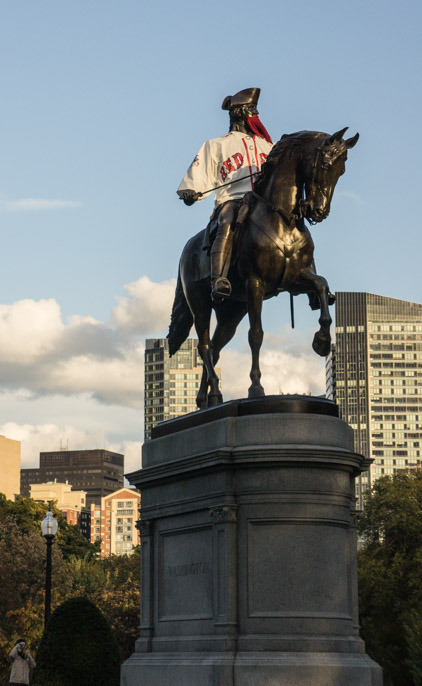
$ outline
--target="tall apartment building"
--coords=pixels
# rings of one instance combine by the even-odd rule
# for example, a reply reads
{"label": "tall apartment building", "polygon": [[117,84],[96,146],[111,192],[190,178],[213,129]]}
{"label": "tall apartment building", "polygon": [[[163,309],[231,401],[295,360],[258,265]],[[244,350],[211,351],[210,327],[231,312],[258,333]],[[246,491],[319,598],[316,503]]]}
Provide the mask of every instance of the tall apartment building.
{"label": "tall apartment building", "polygon": [[102,498],[100,506],[91,504],[91,542],[101,541],[101,557],[107,557],[113,554],[130,554],[134,546],[138,545],[140,541],[140,536],[137,524],[139,517],[140,493],[133,489],[123,488]]}
{"label": "tall apartment building", "polygon": [[20,492],[20,470],[21,448],[21,443],[16,440],[10,439],[0,435],[0,493],[4,494],[6,498],[13,501]]}
{"label": "tall apartment building", "polygon": [[[193,339],[187,339],[176,354],[170,358],[169,356],[167,339],[147,339],[145,351],[145,426],[144,432],[145,440],[151,439],[151,429],[160,422],[197,410],[196,397],[199,388],[202,375],[202,362],[197,349],[198,341]],[[220,375],[219,370],[215,370]]]}
{"label": "tall apartment building", "polygon": [[369,472],[360,477],[357,494],[361,501],[362,491],[381,476],[421,464],[422,452],[422,305],[368,293],[338,292],[336,296],[336,343],[327,359],[327,396],[338,403],[341,415],[354,429],[356,451],[375,459]]}
{"label": "tall apartment building", "polygon": [[30,484],[37,484],[56,481],[64,483],[68,481],[74,490],[82,490],[86,492],[86,504],[88,508],[93,503],[100,504],[102,497],[123,487],[123,481],[124,455],[101,449],[92,450],[69,450],[40,453],[40,468],[26,469],[21,470],[21,495],[28,497],[30,490]]}

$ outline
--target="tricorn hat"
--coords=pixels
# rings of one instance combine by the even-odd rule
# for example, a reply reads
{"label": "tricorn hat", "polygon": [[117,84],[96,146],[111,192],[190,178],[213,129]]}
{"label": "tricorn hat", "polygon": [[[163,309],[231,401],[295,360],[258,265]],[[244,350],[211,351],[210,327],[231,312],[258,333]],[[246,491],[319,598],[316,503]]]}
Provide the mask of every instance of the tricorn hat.
{"label": "tricorn hat", "polygon": [[258,101],[260,93],[260,88],[249,88],[240,91],[232,96],[226,96],[223,101],[222,106],[222,110],[229,110],[233,107],[248,104],[252,104],[256,105]]}

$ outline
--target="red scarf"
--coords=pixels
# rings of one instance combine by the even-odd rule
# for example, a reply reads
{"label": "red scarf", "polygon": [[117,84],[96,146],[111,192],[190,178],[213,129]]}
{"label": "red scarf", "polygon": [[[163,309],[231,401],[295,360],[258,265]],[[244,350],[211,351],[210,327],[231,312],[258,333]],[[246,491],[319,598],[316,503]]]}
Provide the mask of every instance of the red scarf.
{"label": "red scarf", "polygon": [[262,123],[257,115],[254,115],[248,118],[247,123],[252,132],[260,137],[265,139],[269,143],[273,142],[268,132],[265,127]]}

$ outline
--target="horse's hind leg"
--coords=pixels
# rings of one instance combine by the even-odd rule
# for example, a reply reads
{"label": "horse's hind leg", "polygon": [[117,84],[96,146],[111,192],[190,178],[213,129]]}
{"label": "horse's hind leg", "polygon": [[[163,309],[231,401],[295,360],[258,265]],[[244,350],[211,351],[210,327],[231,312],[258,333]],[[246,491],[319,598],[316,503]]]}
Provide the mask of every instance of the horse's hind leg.
{"label": "horse's hind leg", "polygon": [[[210,353],[212,356],[212,363],[214,370],[219,359],[221,350],[232,338],[236,330],[239,323],[246,313],[247,308],[245,303],[233,301],[226,301],[222,304],[216,306],[217,325],[210,344]],[[197,406],[202,409],[215,404],[215,398],[207,398],[208,388],[208,376],[206,366],[204,363],[200,387],[196,399]],[[217,399],[221,396],[219,393]],[[220,401],[222,403],[222,396]]]}
{"label": "horse's hind leg", "polygon": [[263,298],[265,290],[262,282],[258,277],[252,276],[247,279],[246,287],[248,299],[248,309],[250,326],[248,338],[252,354],[252,363],[250,377],[252,382],[248,392],[248,397],[252,398],[265,396],[265,392],[263,387],[260,382],[261,374],[259,363],[259,354],[263,339],[262,318],[261,319]]}
{"label": "horse's hind leg", "polygon": [[247,312],[247,308],[246,303],[227,300],[221,305],[215,308],[217,320],[217,325],[212,338],[212,346],[213,362],[215,366],[219,359],[221,350],[233,337],[240,322]]}
{"label": "horse's hind leg", "polygon": [[199,409],[207,409],[208,380],[207,368],[205,364],[203,364],[203,368],[201,380],[199,389],[196,398],[196,404]]}
{"label": "horse's hind leg", "polygon": [[[203,361],[204,367],[200,388],[197,397],[197,405],[201,408],[213,406],[223,403],[223,398],[219,386],[219,378],[215,371],[214,367],[212,351],[212,344],[210,340],[209,327],[205,329],[197,328],[198,340],[198,350]],[[205,399],[208,386],[209,390],[207,401]]]}
{"label": "horse's hind leg", "polygon": [[[217,405],[223,402],[222,394],[219,388],[219,380],[214,368],[212,352],[212,344],[210,338],[210,325],[212,306],[208,288],[198,283],[196,283],[189,293],[188,302],[193,313],[194,323],[198,338],[198,350],[203,362],[204,367],[200,387],[197,396],[197,404],[201,409],[207,406]],[[210,390],[208,396],[208,403],[206,403],[206,394],[209,385]]]}

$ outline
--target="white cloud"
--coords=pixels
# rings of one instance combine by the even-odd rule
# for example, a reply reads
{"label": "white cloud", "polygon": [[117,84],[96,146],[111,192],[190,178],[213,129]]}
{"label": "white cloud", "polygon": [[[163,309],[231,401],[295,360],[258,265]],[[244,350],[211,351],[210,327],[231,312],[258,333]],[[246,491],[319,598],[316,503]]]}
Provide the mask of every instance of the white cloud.
{"label": "white cloud", "polygon": [[112,443],[108,445],[108,449],[112,451],[121,453],[125,455],[124,464],[124,470],[125,474],[139,470],[141,467],[142,461],[141,457],[142,445],[140,441],[128,441],[126,440],[121,442]]}
{"label": "white cloud", "polygon": [[[141,444],[143,429],[144,336],[162,335],[169,322],[175,282],[154,283],[146,276],[125,287],[128,295],[120,298],[107,325],[90,316],[75,315],[63,322],[59,304],[53,299],[36,301],[28,299],[0,306],[0,416],[3,422],[0,433],[22,441],[22,462],[25,467],[38,465],[39,451],[47,450],[106,447],[126,455],[125,472],[137,471],[141,464]],[[261,355],[262,381],[266,394],[324,392],[324,362],[310,350],[312,333],[292,334],[286,326],[280,333],[267,333]],[[251,356],[247,343],[247,323],[239,328],[237,339],[244,348],[229,347],[223,350],[219,364],[222,370],[224,400],[247,397]]]}
{"label": "white cloud", "polygon": [[0,434],[21,442],[21,468],[31,468],[39,466],[39,452],[61,450],[94,449],[102,448],[125,455],[124,466],[124,473],[135,471],[141,467],[141,442],[126,440],[116,441],[109,443],[105,441],[103,431],[97,427],[90,430],[78,428],[72,425],[42,424],[37,425],[29,424],[19,424],[15,422],[8,422],[0,426]]}
{"label": "white cloud", "polygon": [[91,317],[72,316],[66,325],[62,320],[59,304],[54,299],[37,301],[26,299],[10,305],[0,305],[0,373],[2,380],[1,391],[25,389],[36,395],[59,393],[70,394],[89,393],[101,402],[140,407],[142,403],[143,385],[143,345],[123,331],[97,321]]}
{"label": "white cloud", "polygon": [[68,425],[60,426],[53,424],[34,425],[30,424],[20,424],[13,422],[8,422],[0,426],[0,434],[12,439],[21,441],[21,468],[39,467],[39,452],[46,451],[86,448],[85,449],[102,447],[103,436],[97,431],[86,431]]}
{"label": "white cloud", "polygon": [[23,365],[33,362],[39,356],[47,353],[53,349],[65,329],[61,319],[60,307],[54,299],[35,301],[26,298],[11,305],[0,305],[0,362],[16,363]]}
{"label": "white cloud", "polygon": [[12,200],[4,197],[0,197],[0,209],[7,212],[20,212],[43,211],[73,209],[81,207],[82,203],[78,201],[74,201],[59,199],[27,198]]}
{"label": "white cloud", "polygon": [[[324,363],[313,353],[306,354],[302,352],[296,355],[277,349],[271,349],[265,348],[261,354],[260,365],[262,374],[261,381],[267,395],[311,393],[315,395],[323,394],[325,390],[324,373]],[[241,398],[247,398],[250,382],[249,374],[251,365],[251,354],[246,350],[242,352],[231,349],[223,350],[221,358],[218,364],[221,368],[222,376],[222,387],[224,399]]]}
{"label": "white cloud", "polygon": [[146,275],[124,287],[130,296],[118,297],[118,305],[113,309],[111,320],[113,325],[128,332],[146,335],[150,335],[154,332],[166,331],[169,325],[171,310],[174,298],[176,283],[175,279],[157,283],[152,282]]}
{"label": "white cloud", "polygon": [[[102,323],[89,316],[73,315],[67,323],[63,323],[59,304],[53,299],[36,301],[28,299],[9,305],[0,305],[0,373],[2,380],[1,392],[22,390],[34,397],[58,394],[69,396],[87,394],[101,403],[141,409],[143,403],[144,345],[139,339],[141,334],[152,335],[169,321],[169,312],[174,294],[174,280],[155,284],[146,276],[126,287],[130,295],[122,298],[112,314],[112,325]],[[280,334],[267,334],[261,356],[263,383],[267,393],[323,392],[323,365],[317,356],[309,350],[310,340],[296,336],[294,341],[285,331]],[[245,347],[244,351],[229,349],[223,350],[221,361],[225,397],[246,397],[250,382],[248,377],[251,361],[250,350]],[[245,344],[246,328],[241,326],[238,338]]]}
{"label": "white cloud", "polygon": [[92,355],[79,355],[60,361],[51,371],[48,381],[49,389],[55,392],[75,394],[79,393],[90,392],[101,402],[122,404],[128,406],[141,407],[143,395],[144,361],[144,348],[141,344],[133,350],[125,350],[121,357],[115,357],[111,359],[99,359]]}

